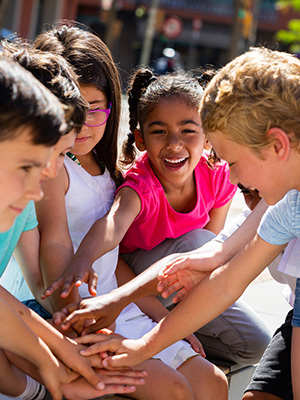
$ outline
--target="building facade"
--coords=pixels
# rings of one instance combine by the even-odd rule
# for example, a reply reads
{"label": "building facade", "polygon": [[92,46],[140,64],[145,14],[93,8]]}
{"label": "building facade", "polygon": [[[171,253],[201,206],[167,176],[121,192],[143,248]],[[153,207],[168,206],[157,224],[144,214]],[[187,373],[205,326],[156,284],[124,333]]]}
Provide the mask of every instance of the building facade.
{"label": "building facade", "polygon": [[[98,0],[1,0],[0,7],[0,27],[16,33],[25,38],[32,39],[43,29],[59,19],[67,19],[79,21],[93,29],[109,46],[125,80],[127,75],[136,65],[140,64],[151,7],[156,2],[154,23],[150,39],[146,44],[151,47],[147,63],[155,68],[164,56],[164,49],[168,48],[173,50],[172,62],[187,69],[210,64],[217,67],[224,65],[232,56],[232,50],[240,53],[252,44],[263,44],[273,48],[277,45],[274,38],[275,33],[280,29],[284,29],[291,16],[287,13],[279,13],[275,6],[276,0],[155,0]],[[255,33],[251,32],[251,27],[255,26]]]}

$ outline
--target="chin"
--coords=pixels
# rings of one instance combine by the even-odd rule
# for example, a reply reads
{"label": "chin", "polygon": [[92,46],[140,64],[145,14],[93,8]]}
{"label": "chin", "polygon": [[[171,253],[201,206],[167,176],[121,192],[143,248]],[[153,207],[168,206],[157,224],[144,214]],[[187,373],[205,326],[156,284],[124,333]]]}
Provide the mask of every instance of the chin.
{"label": "chin", "polygon": [[15,219],[9,220],[4,219],[6,220],[1,220],[1,216],[0,219],[0,232],[5,232],[9,230],[13,225]]}

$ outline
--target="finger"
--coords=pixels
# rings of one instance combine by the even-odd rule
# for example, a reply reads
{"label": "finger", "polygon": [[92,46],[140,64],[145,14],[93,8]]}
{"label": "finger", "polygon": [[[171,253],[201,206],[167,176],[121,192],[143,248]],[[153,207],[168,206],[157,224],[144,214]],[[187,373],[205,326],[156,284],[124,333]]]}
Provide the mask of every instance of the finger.
{"label": "finger", "polygon": [[64,321],[65,316],[66,315],[62,312],[59,311],[54,313],[52,319],[54,324],[56,325],[60,325],[62,321],[63,319]]}
{"label": "finger", "polygon": [[74,283],[76,287],[78,287],[85,281],[84,276],[83,276],[79,273],[77,271],[77,274],[74,280]]}
{"label": "finger", "polygon": [[135,370],[131,368],[121,368],[117,370],[109,370],[105,369],[97,370],[97,372],[101,371],[101,375],[104,383],[106,383],[107,382],[105,376],[120,376],[120,374],[122,374],[121,376],[131,377],[136,378],[142,378],[148,375],[147,371],[145,370]]}
{"label": "finger", "polygon": [[184,269],[186,264],[186,260],[182,259],[177,259],[179,260],[176,260],[172,263],[167,266],[164,272],[165,275],[169,275],[177,273],[180,270]]}
{"label": "finger", "polygon": [[74,278],[69,277],[65,279],[64,282],[61,294],[61,297],[64,298],[68,297],[74,285]]}
{"label": "finger", "polygon": [[113,368],[113,369],[120,368],[128,366],[132,366],[128,364],[128,356],[125,352],[124,354],[116,355],[109,357],[104,359],[102,363],[103,363],[103,367],[108,369]]}
{"label": "finger", "polygon": [[114,352],[117,348],[118,347],[114,347],[113,344],[108,345],[104,345],[104,344],[100,342],[95,342],[97,343],[92,344],[88,347],[87,348],[80,351],[80,354],[84,356],[89,356],[97,354],[109,350]]}
{"label": "finger", "polygon": [[92,315],[89,311],[82,309],[84,310],[77,310],[73,312],[65,318],[63,322],[62,321],[62,326],[69,327],[70,327],[70,325],[80,320],[90,319],[94,317]]}
{"label": "finger", "polygon": [[162,297],[167,298],[169,296],[182,288],[182,284],[178,281],[176,282],[175,282],[170,286],[165,289],[162,293]]}
{"label": "finger", "polygon": [[62,278],[58,278],[58,279],[49,285],[42,295],[42,298],[46,298],[53,294],[56,290],[62,286],[64,281],[63,280]]}
{"label": "finger", "polygon": [[96,320],[98,321],[88,326],[83,330],[82,335],[86,335],[97,332],[105,327],[105,323],[102,319],[98,320]]}
{"label": "finger", "polygon": [[114,384],[133,385],[141,385],[145,384],[145,379],[141,378],[132,377],[121,375],[120,376],[120,371],[107,370],[107,372],[114,372],[119,375],[110,376],[106,377],[105,380],[105,386],[107,386],[109,384]]}
{"label": "finger", "polygon": [[89,281],[88,285],[89,289],[89,293],[93,296],[96,296],[97,294],[97,287],[98,277],[96,273],[92,273],[90,278]]}
{"label": "finger", "polygon": [[188,293],[188,291],[184,288],[182,288],[174,297],[172,300],[173,303],[175,304],[181,301]]}
{"label": "finger", "polygon": [[[169,277],[165,277],[163,280],[159,281],[157,285],[157,289],[159,292],[163,292],[176,283],[178,283],[179,282],[176,275],[175,276]],[[178,284],[182,286],[180,283]]]}
{"label": "finger", "polygon": [[81,375],[93,386],[97,389],[99,390],[103,390],[105,387],[105,386],[104,382],[103,382],[92,368],[90,368],[88,373],[87,373]]}
{"label": "finger", "polygon": [[133,386],[127,386],[115,384],[110,384],[106,387],[105,392],[100,395],[107,394],[120,394],[131,393],[135,391],[137,387]]}

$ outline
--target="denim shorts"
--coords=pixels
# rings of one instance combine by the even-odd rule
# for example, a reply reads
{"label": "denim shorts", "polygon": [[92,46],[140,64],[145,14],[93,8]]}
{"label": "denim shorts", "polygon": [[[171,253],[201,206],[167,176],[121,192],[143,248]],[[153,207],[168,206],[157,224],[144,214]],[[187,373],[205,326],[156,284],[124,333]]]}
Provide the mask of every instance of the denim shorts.
{"label": "denim shorts", "polygon": [[296,284],[295,297],[294,308],[294,312],[292,322],[292,326],[296,327],[300,327],[300,278],[298,278]]}
{"label": "denim shorts", "polygon": [[38,314],[44,319],[51,319],[52,317],[52,315],[47,311],[34,299],[30,299],[22,302],[24,304],[28,307],[30,308]]}

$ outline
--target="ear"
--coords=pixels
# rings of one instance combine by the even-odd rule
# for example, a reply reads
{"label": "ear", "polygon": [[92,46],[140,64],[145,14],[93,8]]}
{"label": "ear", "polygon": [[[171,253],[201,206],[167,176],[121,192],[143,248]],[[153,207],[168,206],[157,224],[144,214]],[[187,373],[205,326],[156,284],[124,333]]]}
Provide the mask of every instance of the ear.
{"label": "ear", "polygon": [[291,147],[291,145],[288,134],[283,130],[279,128],[275,127],[273,127],[268,131],[267,136],[269,137],[273,149],[280,161],[285,161],[288,157],[290,153]]}
{"label": "ear", "polygon": [[135,138],[135,142],[136,146],[137,147],[139,151],[144,151],[146,150],[146,146],[145,145],[143,136],[141,130],[137,129],[135,129],[134,134]]}

